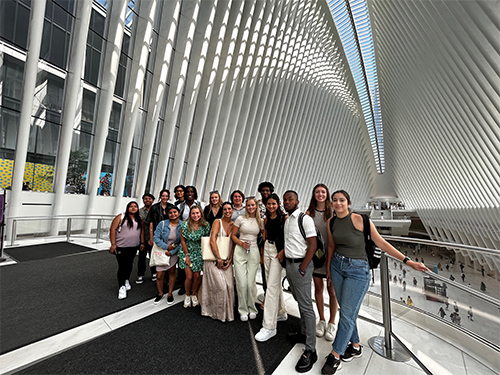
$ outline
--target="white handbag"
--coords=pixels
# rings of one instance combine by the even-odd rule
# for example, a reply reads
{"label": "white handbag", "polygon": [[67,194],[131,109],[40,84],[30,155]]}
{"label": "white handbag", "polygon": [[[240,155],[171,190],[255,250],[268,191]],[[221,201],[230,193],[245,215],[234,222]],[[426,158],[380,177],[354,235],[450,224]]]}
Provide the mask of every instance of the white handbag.
{"label": "white handbag", "polygon": [[[229,258],[230,252],[230,238],[226,237],[218,236],[217,239],[217,245],[220,257],[220,258],[224,260]],[[210,245],[210,237],[202,237],[201,240],[202,256],[204,261],[215,261],[216,259],[214,254]]]}
{"label": "white handbag", "polygon": [[[150,267],[157,266],[169,266],[170,264],[170,256],[166,254],[167,250],[163,249],[160,247],[154,242],[153,241],[153,246],[151,252],[149,265]],[[163,223],[162,232],[164,227],[164,222]]]}

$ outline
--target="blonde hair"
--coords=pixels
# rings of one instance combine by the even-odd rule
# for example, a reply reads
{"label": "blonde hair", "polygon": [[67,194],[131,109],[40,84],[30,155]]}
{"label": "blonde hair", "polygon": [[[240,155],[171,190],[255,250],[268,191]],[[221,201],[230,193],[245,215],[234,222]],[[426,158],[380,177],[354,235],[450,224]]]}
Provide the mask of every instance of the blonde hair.
{"label": "blonde hair", "polygon": [[218,202],[217,207],[222,207],[223,203],[220,195],[218,191],[213,191],[215,192],[210,193],[209,198],[209,204],[210,208],[213,208],[213,206],[211,202],[211,199],[212,195],[217,195],[219,199],[218,198]]}
{"label": "blonde hair", "polygon": [[242,216],[246,218],[250,218],[250,215],[248,211],[248,202],[253,200],[256,206],[255,217],[260,230],[261,226],[261,219],[259,211],[258,213],[259,207],[259,205],[256,199],[254,198],[250,198],[246,200],[245,209],[245,214],[243,215]]}
{"label": "blonde hair", "polygon": [[200,213],[201,216],[199,221],[200,227],[204,227],[210,224],[205,220],[205,218],[203,212],[200,206],[196,205],[195,205],[191,207],[188,219],[187,220],[188,231],[193,232],[194,230],[194,222],[191,217],[191,214],[194,209],[197,209]]}

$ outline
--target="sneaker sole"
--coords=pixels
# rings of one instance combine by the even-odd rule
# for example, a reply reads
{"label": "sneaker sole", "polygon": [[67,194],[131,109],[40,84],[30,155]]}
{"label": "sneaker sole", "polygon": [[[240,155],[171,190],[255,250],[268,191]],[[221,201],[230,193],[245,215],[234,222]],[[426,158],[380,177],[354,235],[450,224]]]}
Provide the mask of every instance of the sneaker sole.
{"label": "sneaker sole", "polygon": [[345,358],[341,357],[341,360],[344,362],[351,362],[354,358],[358,358],[362,356],[362,353],[358,354],[360,355],[355,355],[347,359],[343,359]]}
{"label": "sneaker sole", "polygon": [[274,333],[274,334],[263,339],[260,339],[256,337],[255,336],[255,340],[259,342],[265,342],[274,337],[274,335],[275,337],[277,333]]}

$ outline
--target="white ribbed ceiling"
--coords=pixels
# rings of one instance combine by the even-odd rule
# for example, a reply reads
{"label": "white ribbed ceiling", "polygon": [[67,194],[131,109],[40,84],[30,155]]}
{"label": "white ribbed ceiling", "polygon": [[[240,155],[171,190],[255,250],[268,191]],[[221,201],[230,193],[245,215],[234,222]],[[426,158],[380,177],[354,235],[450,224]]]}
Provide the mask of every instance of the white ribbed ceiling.
{"label": "white ribbed ceiling", "polygon": [[[499,249],[500,245],[500,36],[500,2],[495,0],[465,1],[434,0],[425,1],[368,0],[376,53],[385,140],[386,166],[391,176],[396,192],[408,207],[416,208],[432,238]],[[483,263],[494,260],[480,258]]]}

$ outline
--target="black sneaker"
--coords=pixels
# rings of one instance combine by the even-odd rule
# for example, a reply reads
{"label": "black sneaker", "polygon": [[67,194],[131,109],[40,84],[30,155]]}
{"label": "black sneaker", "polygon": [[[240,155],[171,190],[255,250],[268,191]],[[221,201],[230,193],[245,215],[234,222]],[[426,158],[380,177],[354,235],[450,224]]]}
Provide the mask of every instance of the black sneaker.
{"label": "black sneaker", "polygon": [[340,359],[336,359],[333,354],[330,353],[326,358],[326,361],[322,369],[322,374],[335,374],[338,369],[339,371],[342,367],[342,363]]}
{"label": "black sneaker", "polygon": [[362,346],[360,345],[358,350],[356,350],[352,344],[353,343],[350,343],[347,348],[344,354],[344,355],[341,356],[341,360],[346,362],[350,362],[351,361],[355,358],[363,356],[362,355]]}
{"label": "black sneaker", "polygon": [[156,305],[160,303],[163,297],[164,296],[158,295],[157,295],[154,300],[153,303]]}
{"label": "black sneaker", "polygon": [[318,359],[316,351],[306,350],[305,350],[297,363],[295,367],[295,370],[300,373],[302,373],[310,371],[317,360]]}
{"label": "black sneaker", "polygon": [[171,294],[170,296],[167,296],[167,304],[172,304],[174,302],[174,298]]}
{"label": "black sneaker", "polygon": [[184,287],[181,287],[178,292],[178,295],[182,295],[186,294],[186,291]]}

